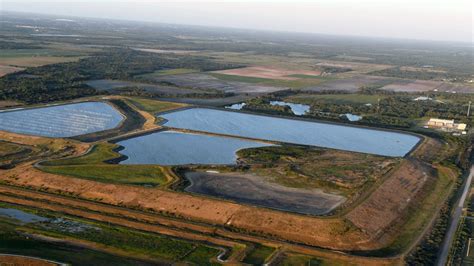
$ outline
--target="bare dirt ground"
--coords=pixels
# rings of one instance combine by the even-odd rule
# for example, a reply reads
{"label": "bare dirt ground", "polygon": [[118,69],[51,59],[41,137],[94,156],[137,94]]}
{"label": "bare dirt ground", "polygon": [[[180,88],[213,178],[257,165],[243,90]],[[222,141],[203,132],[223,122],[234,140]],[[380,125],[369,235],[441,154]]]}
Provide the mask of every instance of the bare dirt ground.
{"label": "bare dirt ground", "polygon": [[345,198],[343,196],[327,193],[317,189],[303,189],[287,187],[266,181],[262,178],[252,174],[224,173],[188,172],[184,175],[192,183],[185,190],[190,192],[228,199],[250,204],[299,213],[317,215],[326,214],[344,202]]}
{"label": "bare dirt ground", "polygon": [[[76,196],[80,198],[94,200],[109,204],[155,211],[206,223],[231,226],[251,232],[261,232],[292,241],[329,248],[340,249],[370,249],[376,247],[376,243],[369,242],[364,233],[349,227],[345,222],[339,219],[320,219],[286,213],[242,205],[162,190],[111,184],[107,184],[75,178],[71,178],[45,173],[33,168],[29,164],[25,164],[8,171],[0,172],[0,179],[11,184],[38,189],[46,189],[50,192]],[[255,222],[255,217],[260,217],[259,221]]]}
{"label": "bare dirt ground", "polygon": [[6,108],[13,107],[21,105],[21,103],[13,101],[0,101],[0,108]]}
{"label": "bare dirt ground", "polygon": [[432,91],[437,88],[443,83],[435,81],[419,80],[412,81],[406,80],[399,80],[401,81],[396,81],[391,84],[385,86],[380,89],[384,90],[388,90],[398,92],[411,92],[409,91],[415,92]]}
{"label": "bare dirt ground", "polygon": [[393,67],[393,66],[388,65],[376,64],[369,63],[355,62],[349,62],[330,60],[318,60],[319,62],[315,64],[318,66],[334,67],[339,68],[350,68],[354,71],[351,73],[366,73],[374,71],[381,70]]}
{"label": "bare dirt ground", "polygon": [[[330,260],[337,259],[343,261],[350,261],[352,265],[393,265],[399,260],[396,258],[387,259],[383,258],[369,258],[325,251],[309,247],[264,239],[258,237],[206,226],[193,223],[181,222],[178,220],[157,215],[140,212],[120,207],[111,206],[66,197],[5,186],[0,186],[0,201],[1,201],[60,212],[89,219],[130,227],[146,231],[157,232],[163,234],[192,240],[203,241],[217,245],[231,248],[242,244],[229,239],[234,239],[237,241],[260,243],[273,246],[281,246],[284,250],[302,253],[325,258]],[[233,252],[227,261],[234,262],[241,259],[241,252]],[[199,234],[196,232],[203,232],[204,235]],[[10,194],[14,194],[19,196],[10,196]]]}
{"label": "bare dirt ground", "polygon": [[291,77],[291,75],[302,75],[317,76],[321,75],[321,71],[295,70],[289,70],[260,66],[254,66],[250,67],[231,69],[218,71],[213,72],[217,73],[229,75],[233,75],[249,77],[264,78],[271,79],[290,80],[294,80],[299,79],[295,77]]}
{"label": "bare dirt ground", "polygon": [[19,71],[24,70],[24,68],[16,67],[5,65],[0,65],[0,77],[4,76],[10,73],[18,72]]}
{"label": "bare dirt ground", "polygon": [[417,195],[429,178],[434,175],[434,170],[427,165],[414,160],[406,160],[377,190],[370,195],[368,199],[348,213],[347,218],[356,226],[372,236],[377,236],[384,233],[387,228],[399,219],[411,201],[415,199]]}

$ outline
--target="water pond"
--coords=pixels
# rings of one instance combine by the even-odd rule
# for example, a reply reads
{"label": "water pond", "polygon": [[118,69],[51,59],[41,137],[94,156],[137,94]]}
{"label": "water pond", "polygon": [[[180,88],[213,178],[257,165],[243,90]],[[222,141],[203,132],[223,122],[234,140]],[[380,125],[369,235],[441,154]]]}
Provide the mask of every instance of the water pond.
{"label": "water pond", "polygon": [[1,216],[14,219],[19,221],[23,223],[27,223],[40,222],[50,220],[47,218],[43,217],[33,214],[25,212],[20,210],[8,208],[0,208],[0,216]]}
{"label": "water pond", "polygon": [[118,111],[108,104],[101,102],[84,102],[72,104],[51,106],[37,108],[7,111],[0,113],[0,130],[10,131],[16,133],[40,136],[49,137],[69,137],[111,129],[117,127],[124,118]]}
{"label": "water pond", "polygon": [[293,114],[300,116],[306,114],[310,109],[310,105],[292,103],[281,101],[271,101],[270,104],[272,105],[285,106],[289,106]]}
{"label": "water pond", "polygon": [[362,116],[356,115],[349,113],[344,114],[342,115],[345,116],[349,121],[353,122],[358,121],[362,119]]}
{"label": "water pond", "polygon": [[196,134],[190,134],[172,131],[163,131],[121,141],[117,143],[125,148],[119,152],[129,158],[121,162],[121,164],[147,164],[170,165],[199,164],[234,164],[237,158],[236,152],[241,149],[266,146],[270,146],[270,144],[233,138],[206,135]]}
{"label": "water pond", "polygon": [[225,107],[225,108],[235,110],[240,110],[247,104],[245,103],[237,103],[230,105]]}
{"label": "water pond", "polygon": [[395,132],[348,126],[290,119],[286,119],[267,116],[247,114],[227,111],[203,108],[193,108],[159,115],[167,120],[164,126],[246,137],[277,141],[330,148],[388,156],[405,156],[421,139],[413,135]]}

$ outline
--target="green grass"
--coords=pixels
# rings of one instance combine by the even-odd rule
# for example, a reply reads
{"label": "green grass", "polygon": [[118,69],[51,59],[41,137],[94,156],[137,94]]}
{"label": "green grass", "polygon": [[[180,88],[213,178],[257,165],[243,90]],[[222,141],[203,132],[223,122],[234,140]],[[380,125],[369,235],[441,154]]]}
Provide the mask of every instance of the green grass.
{"label": "green grass", "polygon": [[194,69],[178,68],[176,69],[169,69],[156,71],[152,73],[144,74],[136,76],[138,78],[150,78],[164,76],[169,75],[173,75],[186,74],[199,72],[201,71]]}
{"label": "green grass", "polygon": [[10,154],[17,153],[25,149],[22,146],[11,143],[0,141],[0,162],[2,158],[2,157],[6,156]]}
{"label": "green grass", "polygon": [[303,265],[307,266],[332,265],[340,265],[338,264],[328,264],[323,261],[319,259],[313,258],[309,256],[296,254],[290,254],[292,255],[287,255],[283,260],[280,265],[285,266]]}
{"label": "green grass", "polygon": [[194,251],[187,255],[184,259],[186,262],[190,262],[195,264],[196,265],[220,265],[219,263],[211,262],[210,263],[210,258],[216,258],[217,256],[220,252],[218,249],[209,247],[207,246],[202,246],[202,245],[197,247]]}
{"label": "green grass", "polygon": [[[57,246],[53,244],[21,236],[20,232],[43,235],[63,239],[86,241],[99,244],[116,250],[110,252],[124,252],[138,256],[144,256],[157,259],[161,261],[185,262],[200,265],[220,265],[209,261],[218,255],[220,250],[199,243],[152,233],[138,231],[129,228],[65,216],[54,212],[32,209],[25,207],[19,207],[8,204],[1,204],[1,207],[13,208],[54,219],[61,218],[65,222],[61,223],[45,222],[22,225],[0,217],[0,253],[6,252],[10,253],[35,256],[83,265],[132,265],[126,259],[104,253],[83,248],[79,249],[80,253],[84,254],[84,261],[69,251],[78,252],[77,248],[68,248],[62,244]],[[67,230],[64,224],[69,224],[69,228],[73,226],[75,230]],[[85,263],[87,258],[93,264]],[[95,264],[96,259],[101,264]],[[111,263],[106,263],[109,258]]]}
{"label": "green grass", "polygon": [[46,56],[83,56],[87,54],[81,52],[75,51],[70,51],[50,49],[0,49],[0,58],[8,58],[23,57]]}
{"label": "green grass", "polygon": [[261,265],[265,263],[265,262],[275,250],[274,248],[262,245],[256,245],[255,249],[254,249],[244,258],[243,262],[248,264],[257,265]]}
{"label": "green grass", "polygon": [[299,74],[290,74],[292,75],[288,75],[287,77],[291,77],[305,79],[321,79],[322,77],[317,75],[313,75]]}
{"label": "green grass", "polygon": [[232,75],[217,73],[210,73],[210,75],[221,80],[228,81],[240,82],[251,83],[257,83],[270,82],[275,81],[272,79],[261,78],[253,77],[242,76],[236,75]]}
{"label": "green grass", "polygon": [[183,104],[168,102],[154,100],[141,98],[134,98],[130,100],[136,107],[144,111],[152,113],[157,113],[171,110],[179,108],[186,106],[187,105]]}
{"label": "green grass", "polygon": [[0,221],[0,253],[4,253],[31,256],[72,264],[79,265],[122,265],[126,266],[139,265],[140,262],[107,253],[84,248],[77,248],[60,243],[56,244],[29,238],[22,235],[15,230],[17,226],[7,222],[2,218]]}
{"label": "green grass", "polygon": [[312,95],[301,95],[291,96],[285,99],[285,100],[293,102],[309,104],[315,101],[322,101],[331,103],[342,104],[364,104],[368,103],[375,104],[377,103],[378,99],[382,99],[388,96],[380,95],[354,94],[314,94]]}
{"label": "green grass", "polygon": [[120,155],[112,150],[118,145],[107,143],[101,143],[94,146],[90,152],[85,155],[79,157],[50,161],[45,162],[39,167],[43,171],[56,174],[65,175],[108,183],[119,183],[137,185],[142,185],[144,184],[156,186],[165,184],[167,179],[160,166],[154,165],[130,165],[108,164],[104,163],[104,161],[120,157]]}

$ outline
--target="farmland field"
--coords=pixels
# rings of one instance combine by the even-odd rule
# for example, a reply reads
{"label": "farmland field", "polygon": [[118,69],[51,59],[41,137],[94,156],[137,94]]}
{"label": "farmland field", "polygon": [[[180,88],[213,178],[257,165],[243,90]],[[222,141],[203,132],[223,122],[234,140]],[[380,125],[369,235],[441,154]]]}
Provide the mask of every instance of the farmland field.
{"label": "farmland field", "polygon": [[251,67],[232,69],[213,72],[233,76],[250,77],[266,79],[274,79],[293,80],[299,77],[298,75],[303,75],[303,77],[315,77],[320,75],[322,73],[319,71],[308,71],[300,70],[302,71],[289,70],[273,68],[257,66],[255,67]]}

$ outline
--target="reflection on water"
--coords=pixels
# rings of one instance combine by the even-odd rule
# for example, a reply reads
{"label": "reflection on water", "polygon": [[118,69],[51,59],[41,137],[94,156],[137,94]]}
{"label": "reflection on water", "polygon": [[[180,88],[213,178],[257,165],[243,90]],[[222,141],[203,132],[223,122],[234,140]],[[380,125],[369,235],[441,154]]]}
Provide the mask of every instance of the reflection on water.
{"label": "reflection on water", "polygon": [[292,103],[281,101],[271,101],[270,104],[272,105],[285,106],[289,106],[293,113],[296,115],[300,116],[306,114],[310,109],[310,105]]}
{"label": "reflection on water", "polygon": [[182,133],[173,131],[165,131],[132,138],[117,143],[125,148],[120,153],[129,157],[120,163],[124,164],[148,164],[171,165],[194,164],[234,164],[236,161],[236,152],[241,149],[256,147],[269,146],[269,144],[258,142],[226,137]]}
{"label": "reflection on water", "polygon": [[202,108],[193,108],[160,115],[168,121],[165,126],[246,137],[300,144],[374,154],[390,156],[403,156],[411,150],[419,141],[418,137],[408,134],[357,127],[280,118]]}

